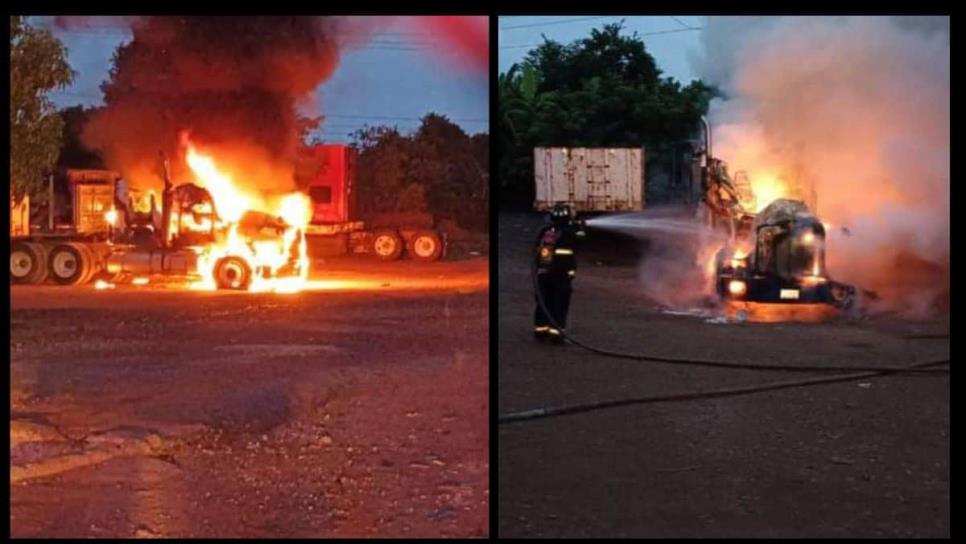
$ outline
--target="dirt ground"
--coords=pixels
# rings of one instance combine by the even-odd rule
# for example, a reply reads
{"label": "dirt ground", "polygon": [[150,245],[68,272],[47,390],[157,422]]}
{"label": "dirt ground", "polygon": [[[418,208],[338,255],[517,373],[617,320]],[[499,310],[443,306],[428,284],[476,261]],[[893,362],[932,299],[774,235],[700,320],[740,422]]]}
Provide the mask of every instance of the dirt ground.
{"label": "dirt ground", "polygon": [[[498,535],[502,537],[949,537],[949,378],[896,376],[710,400],[641,405],[500,425],[498,433]],[[619,265],[601,265],[591,246],[578,254],[580,269],[576,280],[568,330],[584,342],[621,351],[674,357],[762,363],[898,366],[949,357],[949,318],[915,321],[889,316],[846,318],[824,323],[723,323],[702,316],[665,314],[641,293],[634,259],[602,259]],[[532,297],[528,252],[540,220],[532,215],[504,214],[500,216],[498,397],[500,413],[602,400],[740,386],[808,376],[799,374],[677,366],[603,358],[572,345],[556,346],[536,343],[531,336]]]}
{"label": "dirt ground", "polygon": [[295,294],[207,293],[162,284],[97,291],[93,287],[11,286],[11,534],[16,537],[204,537],[488,536],[489,516],[488,263],[485,257],[426,264],[405,261],[386,264],[362,258],[328,262],[314,278],[317,290]]}

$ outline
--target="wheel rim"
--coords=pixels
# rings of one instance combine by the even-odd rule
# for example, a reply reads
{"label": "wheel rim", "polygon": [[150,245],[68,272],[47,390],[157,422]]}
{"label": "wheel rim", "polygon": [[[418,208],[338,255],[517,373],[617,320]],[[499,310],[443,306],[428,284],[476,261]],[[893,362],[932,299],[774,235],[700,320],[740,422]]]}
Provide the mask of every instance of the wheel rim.
{"label": "wheel rim", "polygon": [[52,260],[52,269],[55,275],[60,278],[69,278],[76,274],[78,269],[78,260],[72,252],[68,251],[61,251],[56,254]]}
{"label": "wheel rim", "polygon": [[240,288],[244,284],[245,271],[244,266],[236,260],[231,260],[222,264],[219,268],[218,272],[219,284],[234,289]]}
{"label": "wheel rim", "polygon": [[387,256],[393,254],[396,249],[396,243],[393,237],[389,235],[382,235],[375,238],[374,246],[376,253],[382,256]]}
{"label": "wheel rim", "polygon": [[33,258],[27,251],[21,250],[16,250],[11,253],[10,270],[12,276],[19,279],[27,276],[30,272],[33,266]]}
{"label": "wheel rim", "polygon": [[436,252],[437,245],[434,239],[429,236],[420,236],[414,241],[413,248],[417,256],[422,257],[430,257]]}

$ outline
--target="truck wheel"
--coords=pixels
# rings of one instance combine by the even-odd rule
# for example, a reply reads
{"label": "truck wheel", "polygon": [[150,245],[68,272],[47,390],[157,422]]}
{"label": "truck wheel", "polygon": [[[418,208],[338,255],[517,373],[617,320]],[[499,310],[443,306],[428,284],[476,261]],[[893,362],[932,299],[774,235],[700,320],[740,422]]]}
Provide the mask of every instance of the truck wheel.
{"label": "truck wheel", "polygon": [[28,242],[17,242],[11,245],[11,254],[10,267],[11,281],[15,284],[35,284],[43,282],[47,275],[47,248],[41,244]]}
{"label": "truck wheel", "polygon": [[251,268],[245,260],[235,256],[229,256],[221,259],[216,262],[214,269],[214,277],[218,289],[246,290],[251,283],[252,275]]}
{"label": "truck wheel", "polygon": [[414,259],[419,261],[430,262],[438,260],[442,254],[443,250],[443,245],[441,237],[435,232],[431,230],[420,230],[413,234],[409,241],[407,249],[410,256]]}
{"label": "truck wheel", "polygon": [[386,229],[374,231],[372,239],[372,251],[376,258],[386,261],[393,261],[399,259],[402,253],[404,245],[403,241],[399,233],[394,230]]}
{"label": "truck wheel", "polygon": [[56,246],[51,250],[48,262],[48,267],[50,275],[56,283],[63,285],[75,285],[82,284],[90,279],[93,257],[84,244],[74,243],[64,243]]}
{"label": "truck wheel", "polygon": [[82,250],[86,252],[88,257],[89,257],[86,277],[82,279],[81,284],[86,284],[90,282],[102,272],[104,271],[104,260],[99,250],[95,245],[87,244],[78,244]]}

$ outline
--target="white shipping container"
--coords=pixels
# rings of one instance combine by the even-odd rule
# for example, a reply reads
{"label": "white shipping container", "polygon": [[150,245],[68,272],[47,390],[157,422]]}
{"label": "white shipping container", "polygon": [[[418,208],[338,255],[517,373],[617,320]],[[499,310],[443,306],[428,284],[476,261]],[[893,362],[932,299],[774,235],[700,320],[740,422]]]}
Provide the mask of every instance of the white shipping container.
{"label": "white shipping container", "polygon": [[545,210],[561,203],[569,204],[578,211],[638,211],[644,208],[644,148],[534,148],[535,190],[534,210]]}

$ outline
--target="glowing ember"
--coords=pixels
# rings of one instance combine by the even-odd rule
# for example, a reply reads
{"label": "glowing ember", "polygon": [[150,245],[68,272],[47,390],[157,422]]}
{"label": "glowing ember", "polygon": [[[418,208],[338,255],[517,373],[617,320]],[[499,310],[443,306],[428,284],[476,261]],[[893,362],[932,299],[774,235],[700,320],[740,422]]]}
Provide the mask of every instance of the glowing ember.
{"label": "glowing ember", "polygon": [[802,281],[805,285],[812,286],[823,283],[827,281],[827,279],[816,274],[810,276],[806,276],[802,277]]}
{"label": "glowing ember", "polygon": [[149,278],[145,277],[134,277],[131,283],[134,285],[147,285],[149,282]]}
{"label": "glowing ember", "polygon": [[196,249],[198,256],[197,267],[201,280],[192,285],[193,289],[214,290],[220,284],[256,292],[294,293],[304,289],[309,273],[309,262],[304,231],[311,217],[310,201],[306,195],[296,192],[274,199],[247,192],[227,173],[218,167],[213,157],[202,153],[185,136],[181,142],[186,146],[186,161],[196,178],[196,183],[207,190],[213,199],[215,210],[225,227],[224,236],[217,237],[214,244]]}
{"label": "glowing ember", "polygon": [[746,260],[750,252],[747,249],[739,247],[734,252],[731,258],[731,262],[730,263],[732,268],[742,268],[746,266],[747,262]]}
{"label": "glowing ember", "polygon": [[789,321],[808,322],[819,322],[829,320],[838,316],[842,313],[830,305],[824,304],[800,303],[789,304],[777,303],[761,303],[738,301],[728,301],[725,307],[725,312],[728,318],[744,320],[751,322],[765,322],[769,323]]}
{"label": "glowing ember", "polygon": [[111,289],[116,288],[114,284],[101,279],[100,279],[95,282],[95,288],[99,290],[107,289]]}

